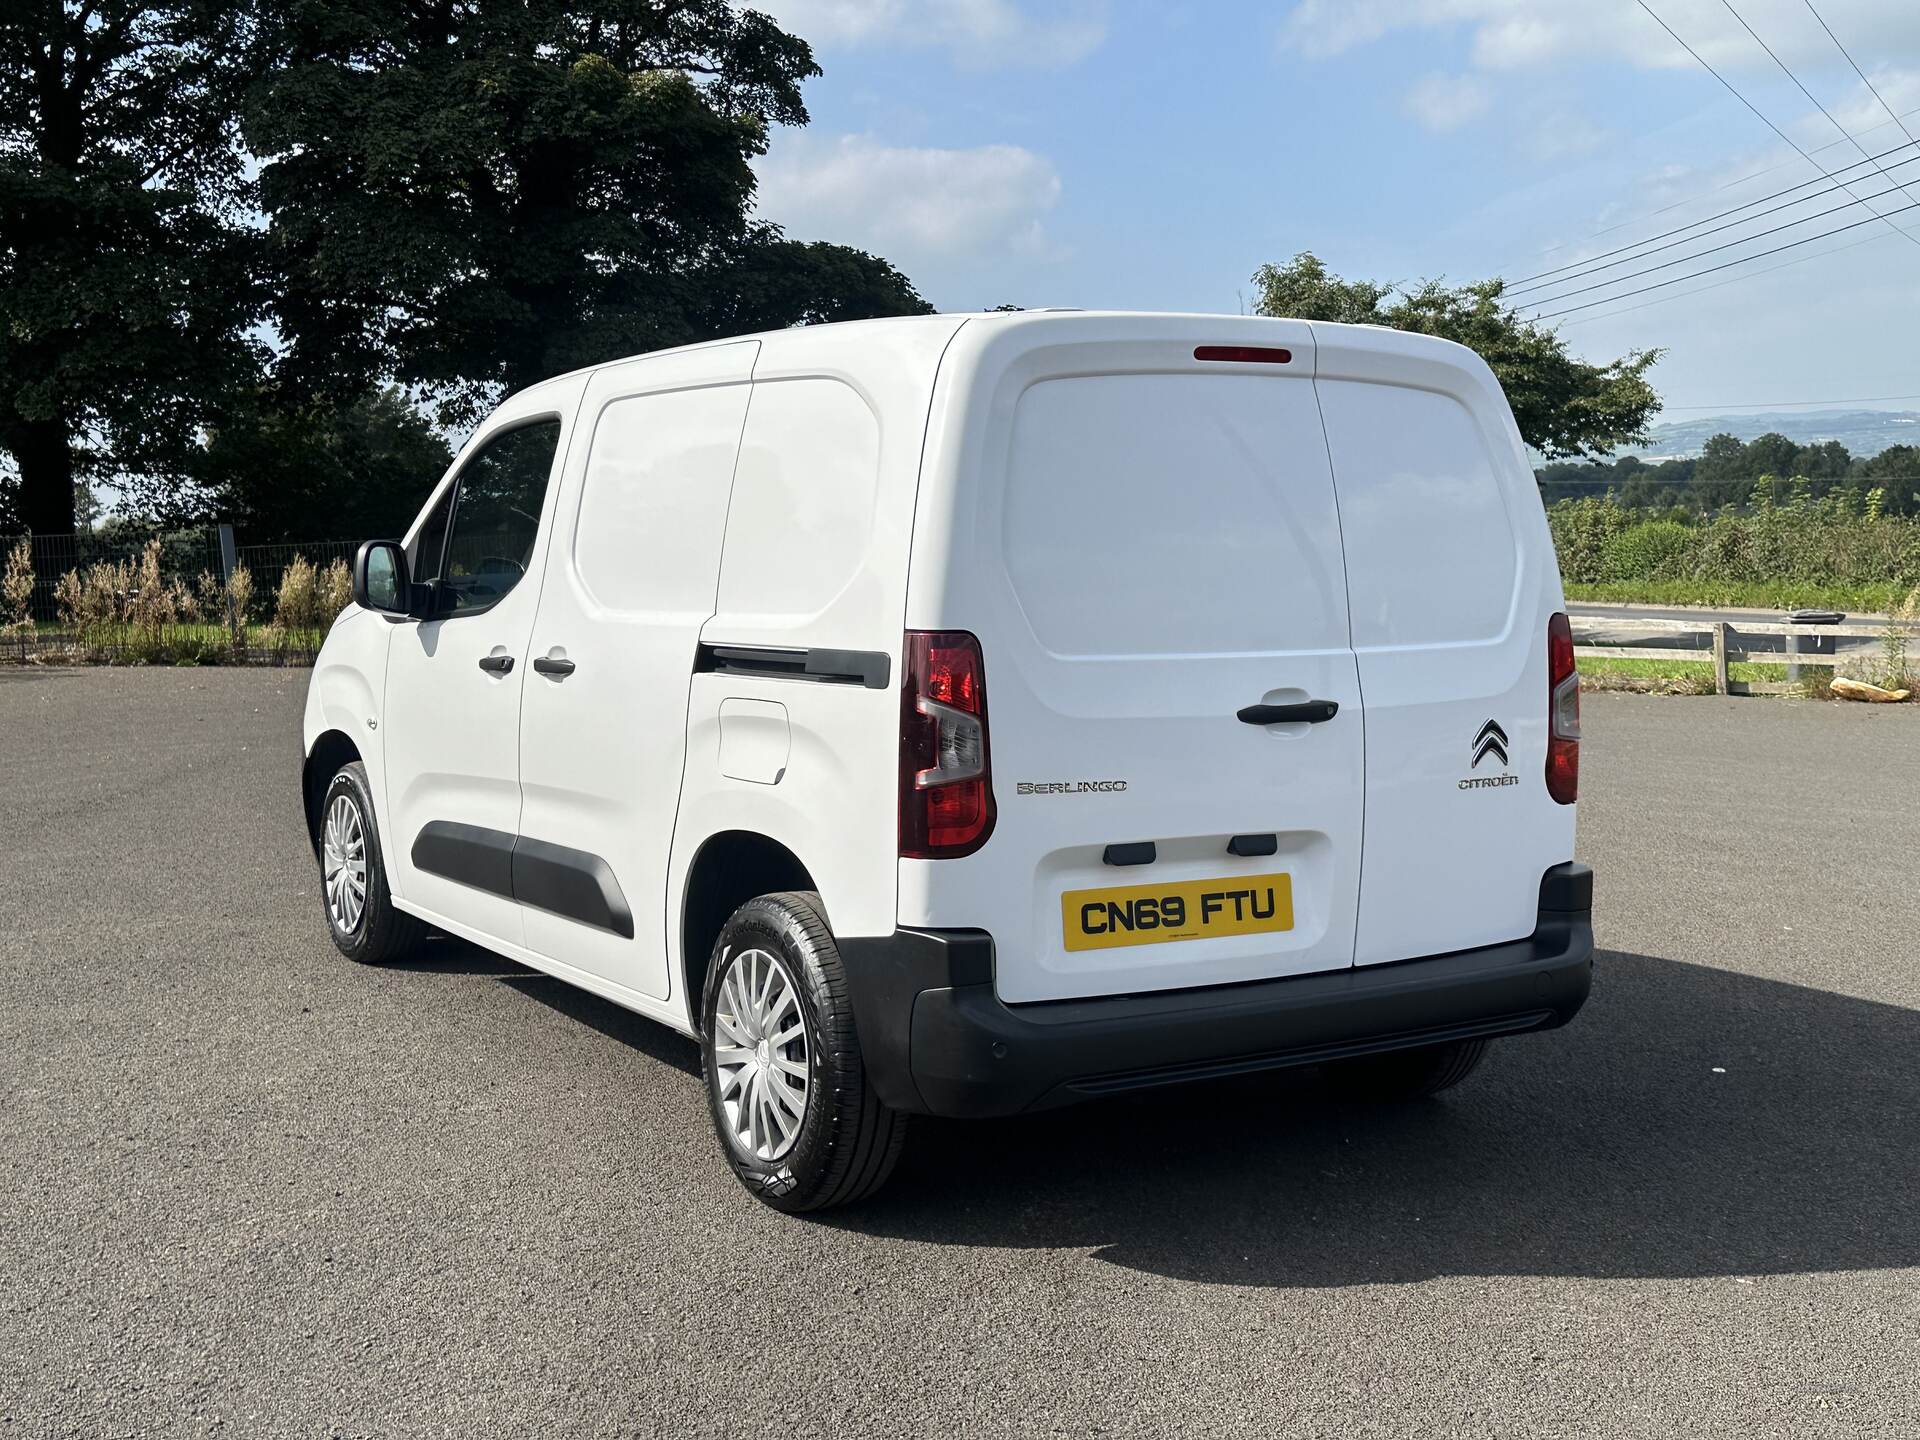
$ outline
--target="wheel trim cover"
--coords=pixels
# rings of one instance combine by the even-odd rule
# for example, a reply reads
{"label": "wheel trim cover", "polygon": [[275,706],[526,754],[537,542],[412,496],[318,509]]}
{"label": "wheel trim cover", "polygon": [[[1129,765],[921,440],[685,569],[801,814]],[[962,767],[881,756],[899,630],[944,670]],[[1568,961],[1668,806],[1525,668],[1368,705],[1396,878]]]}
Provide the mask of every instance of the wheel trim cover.
{"label": "wheel trim cover", "polygon": [[716,1091],[728,1139],[740,1153],[764,1164],[779,1161],[793,1148],[803,1130],[812,1088],[810,1045],[796,987],[785,965],[768,950],[750,946],[727,956],[716,1002],[711,1038]]}
{"label": "wheel trim cover", "polygon": [[350,794],[341,793],[330,802],[323,828],[322,850],[324,895],[329,918],[339,934],[350,937],[358,933],[366,912],[367,862],[365,827],[359,807]]}

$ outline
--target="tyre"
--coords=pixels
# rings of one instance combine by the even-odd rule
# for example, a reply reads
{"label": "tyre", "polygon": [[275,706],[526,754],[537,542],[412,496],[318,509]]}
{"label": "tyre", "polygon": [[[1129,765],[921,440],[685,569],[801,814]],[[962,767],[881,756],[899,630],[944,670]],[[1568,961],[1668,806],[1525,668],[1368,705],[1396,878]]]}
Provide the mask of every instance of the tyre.
{"label": "tyre", "polygon": [[761,1201],[788,1214],[848,1204],[872,1193],[890,1176],[904,1145],[907,1117],[884,1106],[868,1087],[840,955],[815,893],[789,892],[757,897],[735,910],[716,941],[701,1007],[702,1058],[710,1113],[727,1159],[742,1184]]}
{"label": "tyre", "polygon": [[1416,1100],[1436,1094],[1462,1082],[1479,1066],[1490,1041],[1475,1039],[1388,1053],[1339,1062],[1327,1071],[1343,1090],[1359,1099],[1384,1102]]}
{"label": "tyre", "polygon": [[357,761],[342,766],[328,783],[320,809],[318,846],[322,875],[321,900],[330,936],[341,953],[358,963],[379,964],[395,958],[414,948],[426,932],[423,922],[394,908],[383,863],[371,794],[363,764]]}

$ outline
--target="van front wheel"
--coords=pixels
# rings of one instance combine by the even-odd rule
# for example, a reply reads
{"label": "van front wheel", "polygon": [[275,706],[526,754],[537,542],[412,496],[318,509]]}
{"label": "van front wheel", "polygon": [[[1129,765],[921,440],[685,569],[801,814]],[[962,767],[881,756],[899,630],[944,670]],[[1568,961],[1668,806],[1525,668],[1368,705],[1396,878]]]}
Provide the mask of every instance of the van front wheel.
{"label": "van front wheel", "polygon": [[701,1012],[702,1058],[710,1113],[729,1163],[747,1190],[775,1209],[795,1213],[847,1204],[872,1193],[890,1176],[904,1144],[907,1118],[882,1104],[867,1083],[841,959],[816,893],[786,892],[758,897],[736,909],[718,937],[706,981]]}

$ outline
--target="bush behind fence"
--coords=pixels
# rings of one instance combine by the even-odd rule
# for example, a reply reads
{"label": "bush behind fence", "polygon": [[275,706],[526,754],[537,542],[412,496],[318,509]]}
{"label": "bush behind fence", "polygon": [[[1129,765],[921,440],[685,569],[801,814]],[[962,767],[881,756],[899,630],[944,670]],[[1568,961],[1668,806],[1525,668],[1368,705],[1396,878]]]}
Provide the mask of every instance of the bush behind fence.
{"label": "bush behind fence", "polygon": [[1693,525],[1657,517],[1601,498],[1559,501],[1547,510],[1564,580],[1570,584],[1600,585],[1645,582],[1884,587],[1894,604],[1920,586],[1920,518],[1880,514],[1874,495],[1839,491],[1814,500],[1801,480],[1787,504],[1775,504],[1770,483],[1759,490],[1747,512],[1728,511]]}
{"label": "bush behind fence", "polygon": [[[136,547],[94,544],[91,536],[20,537],[0,545],[0,660],[46,663],[310,664],[335,616],[350,602],[352,541],[238,547],[231,570],[222,561],[217,529],[150,534]],[[72,562],[52,573],[42,567]]]}

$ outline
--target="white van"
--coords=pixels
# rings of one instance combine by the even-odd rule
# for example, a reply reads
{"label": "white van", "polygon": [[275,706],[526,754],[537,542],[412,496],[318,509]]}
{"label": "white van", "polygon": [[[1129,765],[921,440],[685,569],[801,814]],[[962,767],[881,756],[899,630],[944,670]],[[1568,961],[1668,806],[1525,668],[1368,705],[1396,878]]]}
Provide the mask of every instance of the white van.
{"label": "white van", "polygon": [[871,1193],[897,1161],[908,1115],[993,1116],[1182,1081],[1320,1063],[1370,1094],[1425,1095],[1462,1079],[1490,1039],[1569,1021],[1589,991],[1591,873],[1573,862],[1579,691],[1552,544],[1518,432],[1487,365],[1454,344],[1366,327],[1232,317],[1033,312],[827,324],[648,355],[551,380],[512,397],[476,431],[402,543],[370,542],[314,672],[305,715],[305,798],[333,941],[358,961],[394,958],[431,926],[573,983],[698,1039],[723,1152],[752,1193],[786,1211],[832,1206]]}

